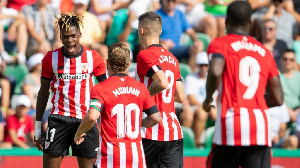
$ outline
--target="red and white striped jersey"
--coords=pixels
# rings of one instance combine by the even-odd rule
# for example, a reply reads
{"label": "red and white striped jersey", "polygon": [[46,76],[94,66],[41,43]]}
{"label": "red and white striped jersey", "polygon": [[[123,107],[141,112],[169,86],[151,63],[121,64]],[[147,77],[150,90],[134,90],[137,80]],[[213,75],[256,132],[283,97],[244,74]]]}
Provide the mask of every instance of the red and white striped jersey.
{"label": "red and white striped jersey", "polygon": [[106,73],[106,69],[105,64],[102,58],[97,51],[82,47],[80,53],[75,56],[67,57],[66,54],[63,54],[63,48],[60,48],[53,51],[49,51],[43,59],[42,62],[42,69],[41,76],[42,78],[51,80],[51,89],[53,93],[52,101],[53,107],[50,114],[55,114],[74,117],[80,119],[81,119],[85,116],[89,106],[90,97],[90,93],[93,86],[92,76],[100,76]]}
{"label": "red and white striped jersey", "polygon": [[151,97],[149,92],[145,86],[139,82],[125,74],[116,74],[111,76],[106,80],[101,83],[94,86],[91,93],[91,108],[101,111],[101,136],[98,155],[96,162],[97,167],[146,167],[144,154],[140,130],[141,129],[142,115],[143,111],[150,115],[159,111]]}
{"label": "red and white striped jersey", "polygon": [[[153,81],[151,77],[155,73],[160,69],[164,71],[167,78],[169,82],[168,88],[156,95],[152,96],[153,99],[157,105],[162,117],[161,122],[154,126],[149,128],[141,128],[143,138],[160,141],[169,141],[178,140],[183,138],[181,127],[179,122],[175,113],[174,100],[174,95],[176,87],[176,81],[181,79],[181,75],[179,69],[179,64],[177,59],[167,50],[160,45],[151,45],[145,50],[140,51],[137,57],[136,79],[142,83],[144,83],[147,88]],[[147,117],[144,113],[142,117]]]}
{"label": "red and white striped jersey", "polygon": [[214,53],[219,53],[223,55],[225,59],[225,66],[222,78],[221,84],[218,89],[220,94],[218,109],[218,115],[215,126],[215,134],[212,142],[218,145],[239,146],[249,146],[256,145],[271,146],[271,143],[269,127],[269,117],[266,111],[267,107],[264,96],[267,81],[271,78],[278,75],[278,70],[272,54],[259,42],[252,37],[248,36],[233,34],[229,34],[229,35],[213,40],[210,44],[207,51],[210,57]]}

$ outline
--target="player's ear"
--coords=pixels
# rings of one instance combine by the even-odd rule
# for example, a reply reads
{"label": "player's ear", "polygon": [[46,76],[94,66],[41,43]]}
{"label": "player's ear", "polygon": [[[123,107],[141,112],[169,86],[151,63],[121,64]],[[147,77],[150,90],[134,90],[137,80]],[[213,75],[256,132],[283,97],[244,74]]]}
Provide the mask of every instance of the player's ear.
{"label": "player's ear", "polygon": [[142,26],[141,28],[141,34],[144,35],[145,34],[145,30]]}
{"label": "player's ear", "polygon": [[162,32],[162,31],[161,29],[160,32],[160,36]]}

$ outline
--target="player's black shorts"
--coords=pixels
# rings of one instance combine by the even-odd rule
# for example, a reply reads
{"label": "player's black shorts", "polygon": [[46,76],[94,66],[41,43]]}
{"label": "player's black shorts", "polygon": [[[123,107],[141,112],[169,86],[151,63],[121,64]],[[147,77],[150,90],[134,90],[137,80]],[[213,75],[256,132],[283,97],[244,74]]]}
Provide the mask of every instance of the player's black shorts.
{"label": "player's black shorts", "polygon": [[69,147],[72,146],[72,155],[75,156],[85,158],[96,158],[99,145],[99,131],[95,123],[91,130],[87,132],[87,136],[84,138],[84,142],[82,144],[78,145],[75,144],[74,139],[75,134],[82,120],[73,117],[51,114],[48,119],[48,126],[46,134],[45,141],[43,148],[44,148],[43,152],[46,154],[56,156],[65,156],[69,154]]}
{"label": "player's black shorts", "polygon": [[147,166],[149,168],[158,168],[156,167],[163,168],[182,168],[183,166],[183,139],[172,141],[157,141],[145,139],[143,138],[142,140],[144,149]]}
{"label": "player's black shorts", "polygon": [[264,146],[242,146],[244,147],[238,146],[240,147],[234,146],[227,146],[213,145],[213,146],[207,160],[207,168],[239,168],[240,165],[243,168],[270,168],[270,147]]}

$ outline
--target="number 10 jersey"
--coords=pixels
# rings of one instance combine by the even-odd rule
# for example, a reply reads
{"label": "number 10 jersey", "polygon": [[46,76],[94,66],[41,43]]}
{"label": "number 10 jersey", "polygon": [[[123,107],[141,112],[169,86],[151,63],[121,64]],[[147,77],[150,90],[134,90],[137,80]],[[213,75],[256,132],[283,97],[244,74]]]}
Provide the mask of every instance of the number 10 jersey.
{"label": "number 10 jersey", "polygon": [[267,83],[269,79],[279,74],[276,64],[272,55],[263,45],[252,37],[243,35],[229,34],[229,35],[213,40],[208,47],[208,53],[209,57],[214,53],[219,53],[223,55],[225,60],[225,66],[221,83],[218,89],[220,94],[219,95],[218,116],[216,122],[213,143],[218,145],[239,146],[250,146],[254,145],[271,146],[271,142],[269,130],[269,118],[266,112],[267,107],[264,96]]}

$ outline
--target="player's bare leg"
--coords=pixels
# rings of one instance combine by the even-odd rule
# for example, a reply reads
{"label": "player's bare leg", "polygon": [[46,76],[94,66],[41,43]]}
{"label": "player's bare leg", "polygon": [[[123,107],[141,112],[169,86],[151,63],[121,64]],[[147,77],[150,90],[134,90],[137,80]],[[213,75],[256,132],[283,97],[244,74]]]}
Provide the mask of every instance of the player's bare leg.
{"label": "player's bare leg", "polygon": [[93,168],[93,166],[96,160],[96,158],[85,158],[77,157],[77,161],[79,166],[79,168]]}
{"label": "player's bare leg", "polygon": [[44,154],[43,155],[43,168],[60,168],[61,162],[62,164],[63,156],[55,156]]}

